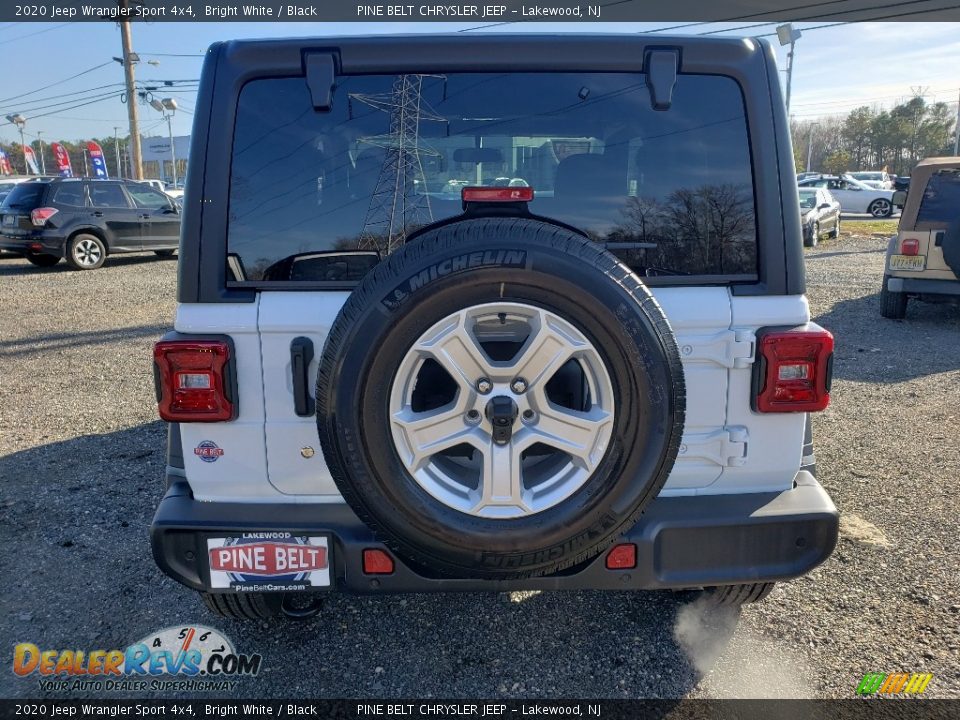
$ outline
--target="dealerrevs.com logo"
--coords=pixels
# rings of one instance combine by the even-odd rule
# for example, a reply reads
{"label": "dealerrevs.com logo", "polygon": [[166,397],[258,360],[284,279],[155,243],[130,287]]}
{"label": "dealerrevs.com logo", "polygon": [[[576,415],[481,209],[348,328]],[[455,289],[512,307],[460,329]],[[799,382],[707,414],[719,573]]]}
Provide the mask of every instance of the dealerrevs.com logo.
{"label": "dealerrevs.com logo", "polygon": [[262,655],[237,653],[231,641],[217,630],[201,626],[170,627],[148,636],[122,650],[42,649],[34,643],[19,643],[14,647],[13,672],[20,677],[37,677],[42,691],[227,691],[236,689],[238,677],[258,675],[262,664]]}

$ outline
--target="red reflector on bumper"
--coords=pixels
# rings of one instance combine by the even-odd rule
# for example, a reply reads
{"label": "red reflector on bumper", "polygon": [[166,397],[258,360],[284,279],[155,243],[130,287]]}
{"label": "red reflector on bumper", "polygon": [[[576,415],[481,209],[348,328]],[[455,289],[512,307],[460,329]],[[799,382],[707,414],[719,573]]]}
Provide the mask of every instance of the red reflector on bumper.
{"label": "red reflector on bumper", "polygon": [[390,574],[394,572],[394,562],[392,558],[386,551],[379,549],[363,549],[363,572],[368,575],[385,574]]}
{"label": "red reflector on bumper", "polygon": [[606,559],[606,568],[610,570],[629,569],[635,568],[637,564],[637,548],[635,544],[629,543],[614,546],[608,553]]}

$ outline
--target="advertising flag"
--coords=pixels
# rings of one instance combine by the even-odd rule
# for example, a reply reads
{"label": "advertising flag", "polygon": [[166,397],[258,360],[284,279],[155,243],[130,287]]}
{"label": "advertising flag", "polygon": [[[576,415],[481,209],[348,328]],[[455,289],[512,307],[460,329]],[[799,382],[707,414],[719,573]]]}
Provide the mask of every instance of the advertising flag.
{"label": "advertising flag", "polygon": [[25,159],[29,172],[39,176],[40,172],[33,149],[29,146],[24,146],[24,151]]}
{"label": "advertising flag", "polygon": [[100,145],[93,141],[88,141],[87,146],[90,155],[93,172],[93,176],[97,178],[108,178],[108,174],[103,151]]}
{"label": "advertising flag", "polygon": [[68,153],[62,144],[55,142],[50,145],[57,164],[59,175],[63,177],[71,177],[73,176],[70,158]]}
{"label": "advertising flag", "polygon": [[5,175],[12,175],[13,173],[9,160],[6,155],[4,151],[0,148],[0,174]]}

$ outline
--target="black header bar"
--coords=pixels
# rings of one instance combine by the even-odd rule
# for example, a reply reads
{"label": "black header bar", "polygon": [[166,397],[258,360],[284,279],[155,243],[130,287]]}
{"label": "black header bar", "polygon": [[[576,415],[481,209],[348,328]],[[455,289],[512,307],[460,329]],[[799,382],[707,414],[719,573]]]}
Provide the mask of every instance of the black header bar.
{"label": "black header bar", "polygon": [[817,21],[848,22],[879,21],[960,21],[960,0],[926,0],[898,2],[879,0],[675,0],[666,3],[647,0],[442,0],[431,2],[416,0],[245,0],[40,0],[34,1],[4,0],[0,5],[0,22],[98,22],[123,20],[161,22],[364,22],[464,22],[512,24],[522,22],[669,22],[698,21],[706,22]]}

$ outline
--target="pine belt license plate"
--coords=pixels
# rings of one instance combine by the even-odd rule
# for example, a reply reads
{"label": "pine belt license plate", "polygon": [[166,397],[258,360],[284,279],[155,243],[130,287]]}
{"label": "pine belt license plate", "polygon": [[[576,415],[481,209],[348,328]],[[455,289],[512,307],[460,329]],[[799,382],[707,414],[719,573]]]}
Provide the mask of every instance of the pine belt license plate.
{"label": "pine belt license plate", "polygon": [[297,535],[287,532],[248,532],[226,537],[207,537],[207,546],[211,589],[229,589],[239,592],[303,591],[327,589],[331,586],[331,548],[328,536]]}
{"label": "pine belt license plate", "polygon": [[911,256],[905,255],[890,255],[889,268],[893,270],[922,271],[925,267],[926,256],[922,255]]}

